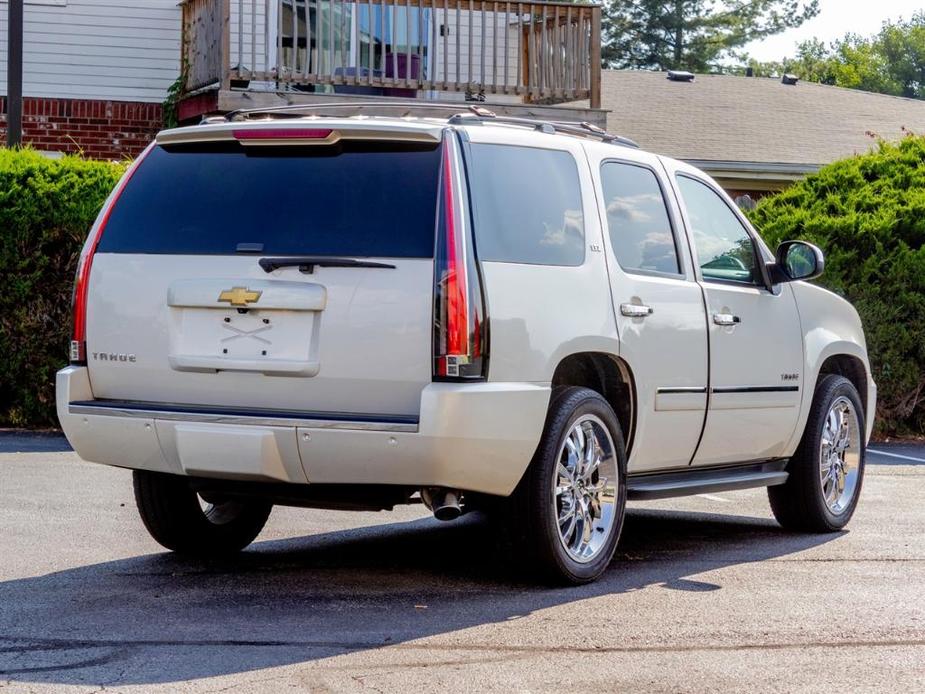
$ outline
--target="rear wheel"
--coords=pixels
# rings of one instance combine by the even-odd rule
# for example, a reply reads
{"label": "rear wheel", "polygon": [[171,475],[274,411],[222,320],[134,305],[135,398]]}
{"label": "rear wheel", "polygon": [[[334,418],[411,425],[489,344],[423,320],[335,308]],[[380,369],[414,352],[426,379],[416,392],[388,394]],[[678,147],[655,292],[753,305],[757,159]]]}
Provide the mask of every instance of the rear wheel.
{"label": "rear wheel", "polygon": [[623,524],[626,496],[625,480],[626,460],[622,431],[612,408],[597,392],[584,388],[570,387],[556,390],[553,395],[542,439],[528,470],[509,502],[507,521],[517,548],[523,551],[534,567],[545,577],[557,582],[579,584],[593,581],[603,573],[613,557]]}
{"label": "rear wheel", "polygon": [[190,486],[188,480],[180,476],[139,470],[133,472],[135,500],[142,520],[152,537],[165,548],[184,554],[200,556],[215,556],[237,552],[251,543],[263,528],[272,508],[271,504],[261,501],[213,496],[200,496]]}
{"label": "rear wheel", "polygon": [[835,532],[846,526],[855,511],[863,481],[865,453],[865,435],[863,409],[859,395],[853,384],[843,376],[825,375],[818,383],[803,438],[788,466],[789,476],[786,484],[767,488],[773,513],[782,526],[789,529],[813,532]]}

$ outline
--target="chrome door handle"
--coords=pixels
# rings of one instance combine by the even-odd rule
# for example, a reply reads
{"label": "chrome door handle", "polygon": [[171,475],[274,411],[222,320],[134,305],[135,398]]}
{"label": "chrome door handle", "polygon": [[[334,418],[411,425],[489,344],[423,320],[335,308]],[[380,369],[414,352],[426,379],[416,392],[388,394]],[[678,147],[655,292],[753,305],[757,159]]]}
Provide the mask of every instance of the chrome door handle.
{"label": "chrome door handle", "polygon": [[620,305],[620,311],[623,316],[635,318],[643,318],[652,314],[653,310],[651,307],[639,304],[624,303]]}
{"label": "chrome door handle", "polygon": [[726,313],[717,313],[713,315],[713,320],[716,325],[721,326],[733,326],[738,324],[742,321],[738,316]]}

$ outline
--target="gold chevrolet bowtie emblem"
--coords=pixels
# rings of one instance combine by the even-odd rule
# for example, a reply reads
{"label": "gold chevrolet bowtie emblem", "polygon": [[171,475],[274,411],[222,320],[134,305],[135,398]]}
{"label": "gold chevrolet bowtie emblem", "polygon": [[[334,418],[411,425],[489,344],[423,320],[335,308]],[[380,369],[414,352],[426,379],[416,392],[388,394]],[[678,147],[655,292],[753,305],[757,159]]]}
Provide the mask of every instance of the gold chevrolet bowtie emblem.
{"label": "gold chevrolet bowtie emblem", "polygon": [[231,306],[242,307],[252,303],[256,303],[262,295],[262,291],[252,291],[245,287],[236,286],[229,290],[222,291],[218,297],[218,301],[223,302],[229,302]]}

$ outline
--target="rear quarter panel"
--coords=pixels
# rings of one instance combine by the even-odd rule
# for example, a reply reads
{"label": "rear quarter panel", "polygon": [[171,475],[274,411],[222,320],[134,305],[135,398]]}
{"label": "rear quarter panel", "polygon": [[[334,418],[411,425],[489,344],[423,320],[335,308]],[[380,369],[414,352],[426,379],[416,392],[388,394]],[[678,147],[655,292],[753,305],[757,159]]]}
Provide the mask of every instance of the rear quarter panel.
{"label": "rear quarter panel", "polygon": [[[488,128],[469,128],[467,133],[472,143],[489,143],[566,150],[575,158],[582,191],[582,207],[585,236],[585,259],[582,265],[574,267],[495,262],[482,262],[482,269],[488,314],[490,318],[490,352],[489,381],[549,383],[559,362],[568,355],[581,352],[619,353],[617,334],[603,248],[601,225],[586,156],[579,139],[533,133],[522,128]],[[532,173],[526,170],[523,175],[528,178]]]}

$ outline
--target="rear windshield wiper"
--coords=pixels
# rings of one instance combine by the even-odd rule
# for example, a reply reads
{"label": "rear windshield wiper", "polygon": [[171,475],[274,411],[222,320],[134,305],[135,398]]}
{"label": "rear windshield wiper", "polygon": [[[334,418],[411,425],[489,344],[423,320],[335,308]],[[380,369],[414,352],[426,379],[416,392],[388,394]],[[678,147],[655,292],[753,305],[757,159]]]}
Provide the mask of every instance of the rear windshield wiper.
{"label": "rear windshield wiper", "polygon": [[344,258],[320,256],[296,256],[292,257],[261,258],[258,262],[267,274],[283,267],[298,267],[300,272],[311,274],[316,266],[327,267],[358,268],[372,268],[395,269],[395,265],[377,262],[356,260],[349,258]]}

